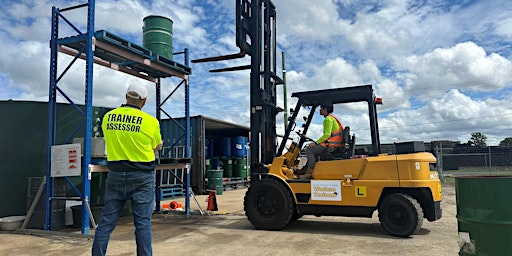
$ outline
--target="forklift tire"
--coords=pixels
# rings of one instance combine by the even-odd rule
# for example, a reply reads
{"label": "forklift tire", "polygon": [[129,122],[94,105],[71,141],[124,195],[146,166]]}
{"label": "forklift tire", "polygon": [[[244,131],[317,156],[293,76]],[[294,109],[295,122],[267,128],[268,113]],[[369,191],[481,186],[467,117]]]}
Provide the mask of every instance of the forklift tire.
{"label": "forklift tire", "polygon": [[244,198],[244,207],[245,213],[249,220],[255,227],[256,229],[271,230],[282,230],[290,221],[294,213],[294,204],[291,196],[286,187],[278,181],[273,179],[267,178],[258,181],[250,186]]}
{"label": "forklift tire", "polygon": [[420,230],[423,222],[423,211],[418,201],[409,195],[399,193],[395,193],[386,196],[380,204],[379,211],[379,219],[383,228],[392,235],[399,237],[408,237],[417,231]]}
{"label": "forklift tire", "polygon": [[291,221],[296,221],[303,217],[303,214],[301,214],[297,211],[299,210],[295,210],[292,216]]}

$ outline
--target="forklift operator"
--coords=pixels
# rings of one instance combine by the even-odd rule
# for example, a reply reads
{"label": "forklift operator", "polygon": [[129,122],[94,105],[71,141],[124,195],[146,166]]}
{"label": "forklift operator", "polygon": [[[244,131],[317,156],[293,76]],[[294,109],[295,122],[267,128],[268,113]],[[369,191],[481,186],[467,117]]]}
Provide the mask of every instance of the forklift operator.
{"label": "forklift operator", "polygon": [[326,153],[328,148],[332,149],[336,147],[344,146],[342,140],[342,136],[343,126],[339,120],[332,114],[333,110],[333,103],[325,103],[320,105],[320,115],[324,116],[323,127],[323,134],[315,143],[311,143],[307,146],[306,150],[307,162],[306,167],[302,170],[305,170],[303,175],[299,175],[299,178],[304,179],[311,179],[314,166],[316,162],[316,158],[322,154]]}

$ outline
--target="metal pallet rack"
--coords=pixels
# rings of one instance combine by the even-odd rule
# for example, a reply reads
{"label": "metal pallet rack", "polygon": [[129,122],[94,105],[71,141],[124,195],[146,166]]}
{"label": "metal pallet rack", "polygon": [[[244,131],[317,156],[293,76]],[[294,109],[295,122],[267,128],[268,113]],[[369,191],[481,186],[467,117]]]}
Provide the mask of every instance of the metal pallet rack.
{"label": "metal pallet rack", "polygon": [[[97,166],[91,163],[92,129],[92,102],[93,64],[97,64],[156,83],[156,117],[160,122],[162,113],[170,119],[174,119],[162,108],[164,104],[183,84],[185,92],[185,110],[186,126],[182,127],[184,132],[182,139],[186,139],[185,157],[190,159],[190,127],[189,104],[189,76],[191,72],[189,65],[189,53],[187,48],[177,54],[184,54],[184,65],[158,55],[143,47],[125,40],[107,31],[94,31],[95,1],[90,0],[85,4],[60,9],[52,6],[52,22],[50,46],[51,50],[50,63],[50,73],[48,115],[48,146],[47,151],[48,157],[46,177],[46,192],[45,230],[52,230],[52,200],[80,200],[82,204],[82,213],[81,234],[89,234],[91,213],[89,205],[91,173]],[[81,123],[63,144],[70,143],[78,132],[83,128],[84,134],[82,165],[82,194],[66,176],[65,179],[79,196],[72,198],[58,198],[53,196],[54,177],[51,176],[51,148],[56,144],[56,113],[57,91],[71,104],[84,119]],[[85,60],[85,104],[83,109],[75,104],[57,84],[78,58]],[[87,31],[83,33],[65,17],[62,13],[79,8],[87,8]],[[182,80],[171,93],[162,102],[161,97],[161,78],[176,77]],[[72,61],[58,75],[57,64],[59,52],[72,56]],[[78,34],[74,36],[59,39],[59,30],[60,20]],[[185,187],[186,193],[186,213],[189,214],[190,208],[190,174],[187,170],[187,175]],[[160,175],[156,175],[156,189],[155,193],[156,211],[160,211],[160,194],[159,181]],[[167,152],[160,152],[162,156]],[[164,166],[156,169],[161,170]]]}

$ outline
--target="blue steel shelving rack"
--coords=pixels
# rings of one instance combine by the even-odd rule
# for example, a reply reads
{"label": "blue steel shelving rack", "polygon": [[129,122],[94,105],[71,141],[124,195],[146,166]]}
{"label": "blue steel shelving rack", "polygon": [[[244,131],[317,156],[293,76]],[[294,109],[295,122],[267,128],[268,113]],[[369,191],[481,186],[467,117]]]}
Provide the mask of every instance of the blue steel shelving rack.
{"label": "blue steel shelving rack", "polygon": [[[92,129],[92,100],[93,64],[97,64],[141,78],[155,83],[156,93],[156,117],[160,122],[162,113],[172,120],[174,119],[162,108],[164,104],[183,84],[185,88],[185,109],[186,127],[183,127],[184,134],[181,138],[186,140],[185,157],[190,159],[189,76],[191,72],[189,65],[189,54],[188,49],[174,54],[184,54],[184,64],[180,64],[158,55],[143,47],[132,43],[104,30],[94,32],[95,0],[90,0],[85,4],[83,4],[61,9],[52,7],[52,22],[50,46],[51,50],[48,115],[48,134],[46,186],[45,230],[52,230],[52,200],[58,200],[63,198],[53,197],[54,179],[51,175],[51,147],[56,144],[56,121],[57,91],[82,115],[83,119],[81,123],[64,143],[70,143],[80,129],[84,126],[84,137],[82,165],[82,194],[66,176],[66,180],[80,197],[82,204],[82,217],[81,230],[82,234],[89,234],[90,212],[89,204],[91,175],[90,170],[91,161]],[[75,104],[58,85],[59,81],[79,58],[86,61],[85,88],[85,101],[84,110]],[[87,30],[84,34],[64,16],[64,12],[79,8],[87,8]],[[176,77],[183,79],[172,92],[162,103],[161,96],[161,78]],[[59,75],[57,68],[59,52],[75,57]],[[59,39],[59,31],[60,19],[75,31],[78,35]],[[185,187],[186,193],[186,213],[190,215],[190,174],[187,170]],[[159,193],[160,175],[156,175],[156,211],[160,211],[160,200]],[[166,155],[165,151],[159,154]]]}

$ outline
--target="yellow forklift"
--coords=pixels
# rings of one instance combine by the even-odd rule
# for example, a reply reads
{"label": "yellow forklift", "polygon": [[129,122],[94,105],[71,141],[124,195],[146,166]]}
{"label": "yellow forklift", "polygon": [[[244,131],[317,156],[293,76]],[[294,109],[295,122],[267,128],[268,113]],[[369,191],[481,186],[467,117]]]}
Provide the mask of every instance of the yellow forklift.
{"label": "yellow forklift", "polygon": [[[383,229],[393,236],[408,237],[421,228],[424,218],[431,222],[441,218],[442,214],[440,205],[442,198],[441,184],[437,172],[431,171],[430,166],[437,161],[430,152],[425,152],[423,142],[418,141],[399,143],[395,143],[395,150],[391,153],[382,153],[379,137],[376,105],[382,102],[380,98],[376,98],[371,84],[361,86],[292,93],[298,100],[277,153],[271,164],[265,165],[267,172],[260,172],[252,175],[251,185],[246,193],[244,200],[244,211],[249,220],[257,229],[272,230],[281,230],[291,221],[297,220],[304,215],[325,216],[371,217],[376,209]],[[342,136],[346,146],[329,152],[320,158],[314,167],[312,179],[299,179],[297,173],[300,151],[305,143],[313,140],[305,136],[318,106],[326,102],[337,104],[360,102],[367,102],[368,106],[370,132],[372,140],[371,149],[356,153],[355,143],[356,137],[350,134],[349,126],[344,128]],[[309,116],[305,117],[302,132],[295,131],[299,139],[286,146],[288,140],[296,128],[296,121],[300,108],[310,108]]]}

